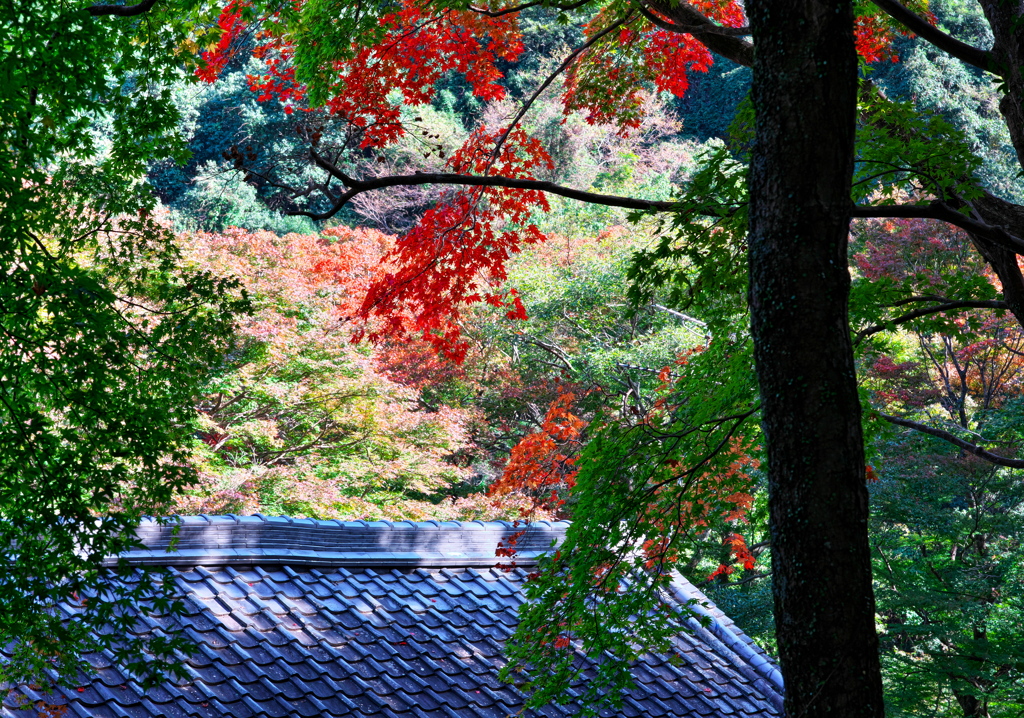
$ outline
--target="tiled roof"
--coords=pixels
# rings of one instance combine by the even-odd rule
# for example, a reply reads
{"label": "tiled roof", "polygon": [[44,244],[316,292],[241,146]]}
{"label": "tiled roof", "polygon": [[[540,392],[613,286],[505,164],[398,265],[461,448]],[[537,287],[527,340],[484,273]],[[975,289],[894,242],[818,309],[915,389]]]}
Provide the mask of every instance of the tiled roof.
{"label": "tiled roof", "polygon": [[[174,552],[167,552],[172,529],[149,521],[138,531],[147,548],[125,556],[132,563],[168,565],[187,599],[188,614],[180,621],[199,651],[185,664],[192,680],[145,691],[101,654],[90,657],[98,676],[59,695],[70,716],[144,718],[286,716],[378,716],[382,718],[504,718],[520,713],[525,697],[516,687],[498,682],[502,646],[514,630],[526,565],[563,537],[567,523],[535,522],[518,542],[517,568],[509,572],[496,567],[495,546],[519,529],[503,522],[341,522],[229,516],[183,518]],[[647,655],[634,667],[637,686],[626,695],[622,709],[601,715],[691,718],[710,716],[781,716],[781,679],[777,667],[728,618],[708,603],[709,608],[695,607],[712,620],[707,630],[691,620],[693,632],[676,638],[672,663],[664,656]],[[679,601],[707,598],[681,577],[672,585]],[[564,716],[579,712],[578,703],[549,707],[523,715]],[[24,715],[11,695],[0,710],[4,718]],[[163,633],[162,621],[144,617],[138,630]],[[54,700],[25,687],[18,689],[30,700]]]}

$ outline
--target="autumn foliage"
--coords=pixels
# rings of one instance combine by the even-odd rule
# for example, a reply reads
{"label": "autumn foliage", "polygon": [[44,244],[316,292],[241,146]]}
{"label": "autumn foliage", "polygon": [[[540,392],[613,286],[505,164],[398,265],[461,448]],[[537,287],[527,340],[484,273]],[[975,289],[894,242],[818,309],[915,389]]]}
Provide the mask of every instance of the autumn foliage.
{"label": "autumn foliage", "polygon": [[399,361],[385,351],[367,352],[350,343],[350,322],[394,239],[374,231],[336,228],[314,235],[277,236],[264,232],[228,231],[222,234],[194,234],[182,238],[192,262],[241,278],[258,308],[239,328],[234,362],[199,403],[203,428],[196,454],[201,482],[178,500],[177,512],[262,512],[345,518],[419,518],[442,515],[473,517],[501,515],[482,495],[469,499],[445,495],[470,476],[475,450],[470,434],[475,412],[444,404],[425,410],[419,396],[426,382],[444,382],[446,376],[403,372],[403,360],[430,367],[438,361],[428,345],[406,345]]}
{"label": "autumn foliage", "polygon": [[[524,307],[515,290],[504,289],[506,260],[524,246],[545,239],[529,218],[534,208],[545,210],[548,205],[542,193],[498,188],[482,188],[457,192],[447,201],[427,211],[418,226],[398,240],[389,259],[400,267],[373,284],[360,310],[360,316],[376,318],[380,326],[368,332],[371,339],[410,333],[421,336],[441,353],[455,361],[464,360],[468,346],[458,325],[464,305],[482,302],[505,309],[508,318],[526,318]],[[449,168],[460,174],[486,174],[490,172],[513,178],[531,178],[536,169],[551,169],[551,160],[539,143],[519,129],[507,134],[496,158],[489,150],[501,133],[479,130],[448,161]],[[399,317],[401,311],[410,311],[414,317],[411,327]]]}
{"label": "autumn foliage", "polygon": [[[968,429],[974,413],[980,417],[1022,394],[1020,381],[1022,333],[1014,318],[1007,313],[958,307],[921,317],[904,330],[907,341],[901,345],[903,357],[886,350],[869,351],[864,373],[878,409],[899,413],[923,411],[938,404],[954,423]],[[913,296],[915,300],[897,305],[905,310],[959,301],[990,300],[999,292],[999,281],[973,250],[965,234],[943,223],[899,219],[870,222],[858,231],[859,249],[854,258],[860,272],[873,289]],[[965,266],[974,270],[969,283],[961,278]]]}
{"label": "autumn foliage", "polygon": [[570,411],[576,396],[570,392],[559,396],[549,407],[539,431],[529,434],[513,447],[502,476],[489,487],[489,493],[500,501],[509,495],[523,495],[531,497],[531,503],[523,512],[523,518],[532,518],[539,511],[557,516],[564,513],[561,509],[565,504],[564,498],[574,487],[578,469],[575,465],[582,444],[585,422]]}
{"label": "autumn foliage", "polygon": [[[726,583],[736,571],[754,572],[760,543],[749,548],[743,527],[754,508],[760,449],[756,432],[742,423],[758,409],[749,402],[755,390],[739,381],[727,398],[712,393],[714,353],[724,362],[749,350],[714,336],[715,352],[698,346],[658,373],[660,385],[647,395],[637,387],[603,401],[574,384],[539,405],[531,429],[505,432],[507,460],[487,492],[490,504],[523,519],[572,515],[577,482],[619,481],[615,503],[635,512],[643,531],[635,538],[641,569],[656,575],[710,545],[720,558],[708,579]],[[428,398],[438,382],[473,384],[475,350],[469,338],[477,321],[526,321],[528,301],[507,279],[515,257],[547,241],[537,217],[551,209],[546,196],[538,190],[448,185],[409,231],[381,245],[372,262],[331,255],[318,259],[310,274],[345,288],[335,306],[337,326],[357,340],[368,338],[375,347],[372,361],[353,360],[379,397],[390,396],[386,435],[401,436],[399,429],[446,421],[444,432],[459,439],[431,449],[430,478],[406,485],[429,492],[469,472],[463,457],[473,454],[473,418],[468,406],[444,409]],[[518,60],[524,50],[519,13],[497,7],[437,8],[406,0],[336,47],[310,38],[300,21],[307,6],[302,0],[263,16],[234,0],[220,13],[220,42],[205,54],[201,77],[211,81],[245,36],[252,34],[265,70],[247,80],[262,101],[279,103],[287,113],[306,117],[296,123],[322,169],[327,159],[345,169],[345,156],[370,157],[409,135],[409,109],[434,102],[439,81],[457,73],[475,97],[495,108],[507,95],[501,68]],[[647,15],[613,4],[587,14],[579,23],[583,41],[545,83],[560,78],[561,111],[626,135],[642,127],[652,91],[683,98],[695,73],[707,73],[714,57],[696,35],[665,30],[667,16]],[[521,114],[493,110],[456,150],[446,152],[426,134],[424,152],[443,161],[442,173],[523,180],[549,179],[557,171],[551,149],[524,128]],[[942,348],[944,359],[931,368],[877,351],[865,373],[881,406],[920,410],[936,400],[932,376],[956,366],[975,367],[958,376],[962,387],[994,386],[992,351],[1002,327],[992,324],[993,339]],[[944,244],[913,224],[897,220],[881,227],[885,242],[868,239],[858,244],[860,271],[870,282],[939,295],[948,287],[951,241]],[[898,27],[865,4],[855,26],[857,50],[866,63],[897,60],[892,44]],[[738,29],[747,24],[741,3],[730,0],[697,0],[690,5],[721,26]],[[510,379],[507,397],[526,392],[513,361],[488,375]],[[521,341],[543,346],[571,374],[571,350],[524,335]],[[550,645],[563,650],[570,645],[571,626],[551,637]],[[345,144],[330,145],[325,127],[345,127]],[[210,446],[223,448],[221,433],[213,432]],[[394,485],[400,472],[378,475]],[[971,320],[949,318],[966,330]],[[596,436],[606,454],[590,447]],[[591,507],[606,522],[617,520]],[[317,505],[340,504],[336,496]],[[426,451],[422,442],[409,455]]]}
{"label": "autumn foliage", "polygon": [[[435,99],[438,83],[451,72],[462,77],[475,97],[493,103],[507,97],[501,65],[517,61],[524,51],[519,13],[509,8],[437,7],[406,0],[350,34],[324,40],[306,25],[334,32],[329,25],[315,25],[315,8],[302,0],[269,10],[250,0],[232,0],[220,11],[218,44],[203,52],[198,76],[212,83],[239,47],[254,36],[254,56],[263,61],[264,71],[247,79],[261,100],[279,102],[287,113],[311,114],[300,132],[314,151],[341,158],[341,151],[366,152],[391,146],[410,133],[401,108],[427,105]],[[372,283],[358,315],[369,322],[355,333],[376,340],[401,334],[417,335],[451,360],[463,361],[468,348],[461,325],[467,305],[486,303],[505,308],[510,317],[523,318],[525,310],[514,288],[504,287],[506,261],[527,245],[545,240],[532,218],[549,209],[544,195],[536,190],[475,187],[449,190],[389,252],[394,267]],[[565,116],[580,112],[588,123],[613,125],[623,135],[639,128],[649,105],[649,89],[683,98],[689,87],[691,74],[708,72],[714,57],[696,35],[668,31],[657,23],[667,19],[611,5],[590,14],[581,27],[584,41],[563,63],[561,99]],[[542,179],[554,169],[548,148],[523,131],[519,115],[493,126],[476,126],[462,147],[444,160],[447,172],[519,179]],[[891,57],[892,26],[867,13],[857,21],[858,50],[869,63]],[[699,0],[691,5],[716,24],[737,29],[747,23],[741,4],[735,0]],[[320,144],[326,122],[348,128],[346,147],[336,149]],[[411,322],[398,315],[411,313]]]}
{"label": "autumn foliage", "polygon": [[[199,77],[212,83],[235,51],[251,36],[264,69],[247,80],[262,101],[279,103],[287,113],[307,116],[295,125],[313,153],[343,166],[346,153],[365,156],[393,145],[410,134],[408,109],[434,102],[439,81],[455,72],[474,96],[491,105],[507,97],[501,66],[518,61],[524,50],[519,13],[495,7],[440,8],[405,0],[333,46],[304,25],[310,6],[302,0],[264,12],[257,3],[232,1],[221,10],[217,45],[203,53]],[[546,241],[535,219],[550,206],[540,191],[487,186],[445,189],[410,231],[379,246],[372,263],[326,250],[309,268],[309,276],[344,287],[333,308],[335,327],[357,339],[368,338],[378,347],[371,362],[352,357],[378,396],[419,396],[420,409],[431,406],[422,391],[439,381],[472,382],[462,365],[472,353],[466,330],[487,313],[473,307],[500,312],[502,320],[525,321],[528,311],[519,290],[508,283],[508,266],[516,255]],[[696,35],[665,30],[666,16],[644,14],[612,4],[591,13],[580,24],[583,41],[545,83],[560,78],[563,116],[582,115],[587,123],[613,126],[621,136],[639,130],[649,108],[650,91],[684,97],[694,73],[707,73],[714,57]],[[649,488],[650,519],[660,537],[647,540],[642,547],[649,565],[671,563],[678,558],[673,535],[743,522],[753,503],[751,472],[758,468],[756,442],[738,434],[722,441],[695,469],[692,456],[664,455],[661,478]],[[588,438],[585,429],[595,415],[572,407],[580,396],[577,389],[557,394],[535,426],[510,447],[508,461],[488,491],[496,504],[518,501],[522,517],[565,514],[580,468],[577,462]],[[445,173],[527,180],[549,178],[556,169],[548,147],[521,126],[522,114],[506,115],[472,130],[462,146],[446,155],[428,134],[424,150],[443,159]],[[691,389],[678,384],[673,373],[685,373],[686,358],[664,372],[653,404],[616,417],[616,422],[655,434],[672,426]],[[857,49],[867,63],[893,59],[893,24],[866,7],[856,26]],[[742,5],[734,0],[697,0],[691,5],[712,21],[730,29],[747,25]],[[752,570],[754,558],[740,534],[730,528],[724,535],[730,558],[716,573],[729,574],[733,563]],[[461,438],[450,447],[452,456],[471,454],[467,415],[453,413],[446,429]],[[327,127],[343,127],[348,134],[343,147],[328,144]],[[424,415],[394,411],[396,425],[417,426]],[[228,445],[216,429],[208,443],[219,451]],[[432,490],[437,484],[413,482],[414,488]],[[515,375],[509,367],[491,374]]]}
{"label": "autumn foliage", "polygon": [[[356,149],[366,151],[393,145],[408,133],[401,107],[426,105],[434,99],[439,81],[449,73],[459,73],[475,96],[490,103],[506,97],[501,64],[517,61],[523,51],[519,12],[484,13],[472,8],[435,8],[410,0],[383,14],[348,46],[326,49],[301,30],[306,4],[300,1],[261,15],[257,5],[231,0],[222,10],[218,23],[221,35],[215,47],[203,52],[199,77],[212,82],[245,39],[255,34],[255,56],[263,60],[265,71],[247,79],[261,100],[280,102],[286,112],[315,112],[302,131],[314,150],[323,151],[320,127],[329,121],[349,128]],[[549,208],[543,194],[534,190],[475,187],[447,191],[408,234],[399,238],[388,255],[394,267],[374,281],[357,313],[369,323],[356,334],[378,340],[401,333],[419,336],[451,359],[462,361],[468,349],[461,326],[466,305],[486,303],[505,308],[510,317],[522,318],[525,310],[513,287],[504,287],[506,261],[525,246],[546,239],[531,218]],[[612,124],[623,134],[638,129],[648,106],[647,85],[682,98],[689,86],[689,74],[706,72],[713,62],[712,54],[695,36],[667,31],[640,14],[611,5],[593,15],[582,28],[585,42],[564,66],[562,100],[565,114],[583,113],[589,123]],[[527,179],[542,178],[554,168],[548,150],[513,120],[510,124],[476,128],[460,149],[445,159],[448,172]],[[858,48],[869,62],[887,56],[891,30],[873,16],[864,16],[858,26]],[[725,27],[742,27],[746,21],[741,5],[733,0],[702,0],[693,6]],[[410,312],[411,322],[398,315]]]}

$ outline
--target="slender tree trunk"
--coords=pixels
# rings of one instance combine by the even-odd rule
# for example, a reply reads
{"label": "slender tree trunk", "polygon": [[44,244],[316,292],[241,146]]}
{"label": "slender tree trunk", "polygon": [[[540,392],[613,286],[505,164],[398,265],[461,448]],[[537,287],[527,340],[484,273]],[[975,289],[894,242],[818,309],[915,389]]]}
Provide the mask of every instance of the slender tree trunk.
{"label": "slender tree trunk", "polygon": [[868,509],[859,403],[847,314],[849,286],[847,247],[857,85],[857,64],[853,41],[853,18],[850,0],[749,0],[746,5],[755,39],[753,83],[756,137],[751,166],[751,210],[749,246],[750,307],[769,468],[772,552],[776,629],[786,690],[786,713],[793,718],[840,717],[882,718],[883,706],[867,528]]}

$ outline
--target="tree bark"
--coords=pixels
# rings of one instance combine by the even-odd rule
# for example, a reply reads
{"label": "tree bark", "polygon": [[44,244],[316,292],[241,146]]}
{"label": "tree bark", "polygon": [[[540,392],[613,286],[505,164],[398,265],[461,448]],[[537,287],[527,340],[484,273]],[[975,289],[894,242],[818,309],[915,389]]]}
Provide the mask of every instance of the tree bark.
{"label": "tree bark", "polygon": [[1024,15],[1024,4],[1019,0],[979,0],[994,37],[994,43],[990,53],[994,66],[986,68],[1002,77],[1005,92],[999,106],[1008,128],[1011,139],[1017,153],[1019,161],[1024,162],[1024,106],[1020,103],[1024,95],[1024,35],[1019,22]]}
{"label": "tree bark", "polygon": [[959,693],[953,693],[963,712],[965,718],[989,718],[989,714],[987,702],[972,695],[967,695]]}
{"label": "tree bark", "polygon": [[[1019,325],[1024,329],[1024,276],[1021,272],[1016,253],[972,232],[968,232],[975,247],[993,269],[1000,281],[1004,299]],[[1017,236],[1024,236],[1024,207],[1005,201],[986,192],[973,203],[975,209],[982,220],[991,225],[1004,229]]]}
{"label": "tree bark", "polygon": [[849,0],[749,0],[747,6],[755,41],[752,90],[756,136],[750,175],[749,300],[768,460],[776,631],[786,690],[786,714],[794,718],[884,716],[867,525],[868,507],[859,403],[847,311],[850,282],[847,253],[857,88],[857,66],[853,37],[853,15]]}

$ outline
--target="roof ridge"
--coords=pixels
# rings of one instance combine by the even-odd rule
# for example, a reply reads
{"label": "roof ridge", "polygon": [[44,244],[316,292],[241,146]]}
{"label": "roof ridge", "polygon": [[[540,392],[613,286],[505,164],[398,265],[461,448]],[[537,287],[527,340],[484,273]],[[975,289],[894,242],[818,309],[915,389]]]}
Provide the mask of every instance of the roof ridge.
{"label": "roof ridge", "polygon": [[[779,667],[771,657],[755,643],[699,589],[681,574],[677,574],[670,586],[670,590],[680,602],[693,612],[692,628],[705,630],[716,639],[728,650],[740,657],[741,663],[735,664],[738,669],[744,667],[755,675],[755,685],[762,680],[768,684],[758,686],[761,691],[781,714],[783,707],[784,682]],[[706,627],[700,619],[707,621]]]}
{"label": "roof ridge", "polygon": [[230,513],[225,514],[172,515],[159,517],[143,516],[140,523],[165,525],[176,522],[185,525],[194,524],[249,523],[298,524],[308,526],[342,526],[355,525],[371,527],[394,527],[400,525],[406,525],[418,527],[434,526],[465,527],[474,526],[502,526],[510,528],[524,528],[528,526],[568,526],[571,522],[564,520],[553,521],[543,520],[522,520],[510,521],[500,520],[484,521],[479,519],[466,521],[452,520],[442,521],[431,519],[421,521],[403,520],[381,520],[369,521],[362,519],[349,520],[333,519],[318,519],[307,517],[295,517],[283,515],[269,515],[258,513],[243,515]]}
{"label": "roof ridge", "polygon": [[105,561],[109,566],[121,559],[131,565],[172,565],[281,564],[311,566],[444,567],[493,566],[511,559],[496,555],[496,550],[515,537],[515,565],[533,565],[546,552],[562,543],[569,521],[508,522],[504,521],[347,521],[265,516],[261,514],[247,515],[203,515],[194,516],[145,517],[135,531],[140,547]]}

